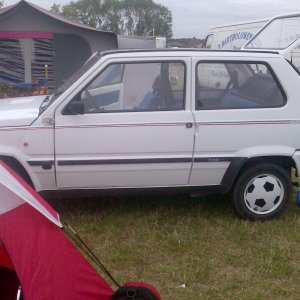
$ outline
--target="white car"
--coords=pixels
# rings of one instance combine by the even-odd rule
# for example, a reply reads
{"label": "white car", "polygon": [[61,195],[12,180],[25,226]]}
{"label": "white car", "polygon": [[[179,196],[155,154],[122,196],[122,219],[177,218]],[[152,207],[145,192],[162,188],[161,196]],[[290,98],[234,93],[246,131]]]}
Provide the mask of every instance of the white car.
{"label": "white car", "polygon": [[269,219],[281,214],[288,205],[291,191],[291,169],[295,168],[299,174],[300,162],[300,76],[293,66],[277,52],[265,51],[208,51],[171,49],[167,50],[115,51],[97,53],[71,78],[60,87],[54,95],[0,100],[0,158],[14,169],[38,191],[93,190],[114,189],[167,188],[183,187],[200,190],[227,193],[232,192],[234,206],[238,214],[245,219]]}

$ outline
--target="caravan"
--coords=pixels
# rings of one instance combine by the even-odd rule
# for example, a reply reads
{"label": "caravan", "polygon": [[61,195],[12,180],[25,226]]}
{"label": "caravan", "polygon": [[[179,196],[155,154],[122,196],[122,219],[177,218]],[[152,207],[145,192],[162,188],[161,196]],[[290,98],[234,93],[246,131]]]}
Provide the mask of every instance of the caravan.
{"label": "caravan", "polygon": [[300,16],[299,12],[292,14],[278,16],[274,18],[265,25],[262,29],[257,32],[255,36],[242,47],[243,50],[259,51],[263,49],[272,51],[275,50],[277,51],[289,61],[291,62],[293,66],[297,68],[298,72],[300,69],[300,48],[299,44],[300,30]]}

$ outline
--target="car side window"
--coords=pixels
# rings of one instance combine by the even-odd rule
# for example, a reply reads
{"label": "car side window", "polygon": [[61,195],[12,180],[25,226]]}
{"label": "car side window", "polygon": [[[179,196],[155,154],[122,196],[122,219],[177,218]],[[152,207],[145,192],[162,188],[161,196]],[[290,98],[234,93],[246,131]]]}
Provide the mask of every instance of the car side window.
{"label": "car side window", "polygon": [[85,109],[85,113],[123,112],[134,111],[165,111],[180,110],[184,109],[185,81],[185,66],[183,62],[146,62],[144,63],[111,64],[98,75],[84,90],[81,94],[81,101],[84,102]]}
{"label": "car side window", "polygon": [[268,65],[263,63],[220,62],[203,62],[197,64],[196,79],[196,110],[219,109],[238,109],[261,108],[270,108],[283,106],[286,102],[286,97],[274,74]]}

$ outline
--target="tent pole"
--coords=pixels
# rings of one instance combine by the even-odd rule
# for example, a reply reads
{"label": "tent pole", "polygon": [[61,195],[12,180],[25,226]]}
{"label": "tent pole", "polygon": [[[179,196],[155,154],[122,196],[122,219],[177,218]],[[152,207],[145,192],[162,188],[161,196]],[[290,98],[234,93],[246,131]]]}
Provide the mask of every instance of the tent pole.
{"label": "tent pole", "polygon": [[116,286],[118,288],[122,287],[121,286],[107,269],[101,262],[93,252],[87,245],[80,237],[72,227],[68,224],[62,220],[61,221],[64,226],[63,225],[63,229],[68,236],[73,240],[75,240],[73,238],[65,228],[66,227],[70,230],[79,242],[86,254],[88,254],[93,260],[102,270],[111,280]]}

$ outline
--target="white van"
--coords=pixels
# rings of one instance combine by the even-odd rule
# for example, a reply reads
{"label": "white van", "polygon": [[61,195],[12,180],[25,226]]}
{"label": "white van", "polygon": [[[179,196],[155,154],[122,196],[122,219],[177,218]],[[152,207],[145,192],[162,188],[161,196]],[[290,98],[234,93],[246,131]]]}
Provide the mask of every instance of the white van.
{"label": "white van", "polygon": [[270,20],[264,19],[262,20],[255,20],[246,22],[242,22],[231,24],[222,25],[215,27],[211,28],[207,36],[203,47],[205,48],[225,50],[240,50],[242,46],[243,46]]}

